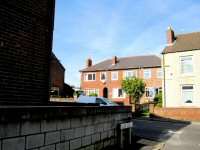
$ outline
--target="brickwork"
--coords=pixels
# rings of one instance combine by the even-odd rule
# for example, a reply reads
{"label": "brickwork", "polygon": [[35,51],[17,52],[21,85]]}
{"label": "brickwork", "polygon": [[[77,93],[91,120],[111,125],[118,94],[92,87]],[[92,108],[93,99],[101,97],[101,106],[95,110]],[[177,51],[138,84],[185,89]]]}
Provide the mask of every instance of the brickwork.
{"label": "brickwork", "polygon": [[49,95],[49,87],[50,65],[50,60],[52,45],[52,37],[54,17],[54,0],[35,1],[25,0],[1,0],[0,5],[0,63],[0,105],[8,104],[11,105],[35,105],[45,103],[48,101]]}
{"label": "brickwork", "polygon": [[[96,107],[93,108],[89,107],[77,107],[76,109],[68,107],[56,108],[52,108],[47,109],[43,108],[37,109],[33,109],[29,107],[27,111],[23,108],[18,108],[18,113],[22,117],[10,116],[6,113],[5,108],[2,112],[0,108],[0,121],[1,119],[0,128],[0,150],[27,150],[31,149],[50,150],[58,150],[93,149],[100,149],[117,144],[117,136],[116,132],[118,124],[125,122],[132,117],[131,107],[108,107],[110,108]],[[8,112],[16,111],[17,107],[13,110],[11,110]],[[18,119],[14,121],[13,117]]]}
{"label": "brickwork", "polygon": [[51,70],[51,87],[57,87],[59,88],[59,92],[62,97],[64,90],[64,83],[65,69],[60,62],[52,52]]}
{"label": "brickwork", "polygon": [[[82,85],[82,90],[88,89],[92,89],[94,88],[99,89],[99,96],[102,97],[103,97],[103,89],[106,88],[108,89],[108,98],[111,99],[116,102],[121,102],[126,105],[128,105],[130,104],[129,99],[128,97],[124,98],[113,98],[112,95],[112,89],[115,88],[121,88],[121,82],[124,77],[123,72],[126,71],[137,71],[137,77],[139,78],[143,78],[145,83],[146,83],[146,87],[162,87],[162,79],[157,77],[157,70],[162,68],[158,67],[160,68],[152,68],[140,69],[122,70],[116,70],[118,73],[118,80],[111,80],[111,72],[116,72],[114,71],[108,71],[94,72],[96,75],[96,80],[94,81],[85,81],[85,77],[84,74],[88,73],[92,73],[90,72],[84,72],[81,77]],[[151,78],[147,79],[144,79],[143,74],[143,70],[148,70],[150,69],[152,74]],[[100,73],[102,72],[106,72],[106,81],[104,84],[100,79]],[[145,95],[144,94],[140,101],[146,101],[151,99],[145,98]]]}
{"label": "brickwork", "polygon": [[185,120],[199,120],[200,118],[200,109],[198,108],[160,108],[154,107],[153,113],[151,112],[154,116],[166,118],[176,119]]}

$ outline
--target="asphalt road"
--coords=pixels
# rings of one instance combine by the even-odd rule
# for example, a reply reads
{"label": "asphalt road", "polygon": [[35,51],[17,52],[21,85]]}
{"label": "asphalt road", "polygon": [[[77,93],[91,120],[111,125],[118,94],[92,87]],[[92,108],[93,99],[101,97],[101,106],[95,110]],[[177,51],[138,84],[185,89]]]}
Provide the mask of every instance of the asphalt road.
{"label": "asphalt road", "polygon": [[154,121],[148,120],[134,119],[133,122],[133,136],[142,137],[148,139],[156,140],[157,141],[164,142],[164,145],[163,150],[200,150],[200,123],[193,123],[185,121],[168,120]]}

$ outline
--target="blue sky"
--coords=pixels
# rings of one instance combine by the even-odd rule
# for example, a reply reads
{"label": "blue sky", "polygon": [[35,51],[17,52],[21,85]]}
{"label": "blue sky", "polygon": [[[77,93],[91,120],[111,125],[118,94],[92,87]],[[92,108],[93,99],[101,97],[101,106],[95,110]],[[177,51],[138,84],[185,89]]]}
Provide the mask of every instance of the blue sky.
{"label": "blue sky", "polygon": [[78,71],[86,67],[86,60],[89,56],[94,64],[114,56],[120,57],[129,56],[154,54],[159,55],[166,44],[166,30],[170,25],[176,34],[200,31],[200,0],[56,0],[55,25],[54,30],[53,51],[66,69],[65,76],[65,83],[77,86],[80,86],[80,73]]}

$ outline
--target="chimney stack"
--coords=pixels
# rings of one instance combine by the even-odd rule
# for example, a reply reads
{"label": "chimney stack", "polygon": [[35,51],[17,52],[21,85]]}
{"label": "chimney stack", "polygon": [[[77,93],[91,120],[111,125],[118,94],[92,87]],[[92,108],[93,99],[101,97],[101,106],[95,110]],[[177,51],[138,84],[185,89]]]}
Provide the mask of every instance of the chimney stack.
{"label": "chimney stack", "polygon": [[168,27],[167,30],[167,44],[172,44],[173,43],[175,39],[174,32],[171,27]]}
{"label": "chimney stack", "polygon": [[117,62],[117,57],[115,55],[113,58],[113,64],[114,66]]}
{"label": "chimney stack", "polygon": [[86,62],[86,66],[87,68],[91,66],[92,66],[92,61],[90,57],[89,57]]}

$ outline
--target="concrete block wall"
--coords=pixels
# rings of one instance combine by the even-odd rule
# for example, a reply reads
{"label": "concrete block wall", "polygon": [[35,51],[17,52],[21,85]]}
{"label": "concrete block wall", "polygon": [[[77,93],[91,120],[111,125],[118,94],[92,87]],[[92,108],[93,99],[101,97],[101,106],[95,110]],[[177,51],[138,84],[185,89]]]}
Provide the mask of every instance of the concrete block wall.
{"label": "concrete block wall", "polygon": [[[107,108],[99,107],[77,107],[64,107],[60,108],[48,107],[48,109],[44,111],[47,108],[38,109],[28,108],[31,110],[19,110],[19,114],[21,114],[21,119],[18,115],[16,120],[12,122],[12,117],[16,116],[10,116],[5,114],[0,116],[1,121],[0,126],[0,150],[73,150],[78,149],[91,150],[100,149],[117,144],[117,125],[130,119],[132,114],[130,107],[122,107],[120,106],[118,110],[117,107],[105,107]],[[8,111],[7,112],[17,111],[12,109]],[[5,112],[0,109],[0,113]]]}

